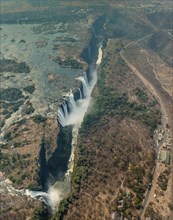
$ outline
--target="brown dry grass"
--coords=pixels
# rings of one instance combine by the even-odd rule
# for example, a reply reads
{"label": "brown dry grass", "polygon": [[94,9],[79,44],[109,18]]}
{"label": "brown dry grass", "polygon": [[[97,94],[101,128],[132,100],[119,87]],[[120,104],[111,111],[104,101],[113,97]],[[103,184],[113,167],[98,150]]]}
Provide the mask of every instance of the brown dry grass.
{"label": "brown dry grass", "polygon": [[[90,163],[90,167],[91,173],[86,180],[82,181],[80,191],[77,195],[77,199],[70,205],[65,219],[72,219],[76,220],[81,219],[100,219],[111,220],[112,209],[115,204],[115,200],[121,187],[122,182],[127,179],[127,169],[130,164],[142,165],[145,167],[146,175],[144,178],[144,182],[146,181],[148,172],[151,172],[152,163],[151,159],[153,156],[153,141],[151,137],[149,128],[145,126],[138,120],[134,120],[127,117],[122,119],[117,116],[111,117],[107,115],[103,115],[100,120],[100,121],[93,125],[82,140],[79,140],[79,144],[83,145],[87,152],[87,156]],[[106,84],[119,91],[120,93],[127,92],[129,97],[134,96],[134,89],[137,87],[143,88],[148,96],[148,102],[152,101],[153,97],[145,90],[141,82],[131,72],[125,64],[122,65],[119,55],[115,50],[119,44],[117,40],[112,40],[104,51],[104,58],[108,59],[108,65],[105,65],[103,60],[101,71],[106,71]],[[135,209],[133,214],[137,217],[137,212]],[[94,94],[97,95],[98,91],[96,87]],[[124,184],[123,188],[128,190]],[[157,104],[154,108],[158,108]]]}
{"label": "brown dry grass", "polygon": [[[16,123],[9,127],[6,133],[11,132],[11,136],[10,140],[8,140],[6,148],[1,151],[5,156],[9,157],[9,166],[6,170],[6,175],[13,177],[15,179],[19,177],[19,175],[25,174],[25,178],[23,182],[19,184],[15,183],[14,186],[18,188],[26,188],[30,185],[38,185],[38,175],[39,165],[38,161],[41,142],[44,136],[47,146],[47,158],[49,158],[51,154],[55,149],[57,145],[57,139],[58,129],[57,122],[53,119],[49,119],[44,123],[36,123],[31,119],[27,119],[23,125]],[[17,155],[19,155],[17,163],[13,163],[12,157],[16,157],[17,159]],[[14,144],[20,144],[19,148]]]}
{"label": "brown dry grass", "polygon": [[[147,80],[152,83],[153,86],[156,91],[159,95],[160,101],[165,108],[166,112],[169,116],[172,115],[172,110],[173,112],[172,105],[171,93],[172,87],[172,73],[171,69],[164,61],[159,58],[159,56],[148,49],[144,48],[139,45],[135,44],[131,46],[125,51],[125,55],[135,68],[140,71],[140,74]],[[156,214],[157,213],[160,217],[161,215],[161,219],[167,219],[169,214],[168,202],[170,201],[171,183],[171,176],[170,174],[168,186],[166,192],[162,190],[156,185],[156,189],[157,199],[153,198],[151,200],[153,203],[153,208]],[[162,166],[159,171],[160,172],[161,172],[162,168],[161,170]]]}

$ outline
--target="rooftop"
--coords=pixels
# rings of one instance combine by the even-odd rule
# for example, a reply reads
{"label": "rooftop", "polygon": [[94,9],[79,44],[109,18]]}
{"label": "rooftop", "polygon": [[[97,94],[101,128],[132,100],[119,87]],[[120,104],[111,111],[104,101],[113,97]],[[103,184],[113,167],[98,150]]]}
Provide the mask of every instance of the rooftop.
{"label": "rooftop", "polygon": [[169,164],[170,162],[170,151],[168,150],[162,150],[160,156],[161,161],[164,163]]}

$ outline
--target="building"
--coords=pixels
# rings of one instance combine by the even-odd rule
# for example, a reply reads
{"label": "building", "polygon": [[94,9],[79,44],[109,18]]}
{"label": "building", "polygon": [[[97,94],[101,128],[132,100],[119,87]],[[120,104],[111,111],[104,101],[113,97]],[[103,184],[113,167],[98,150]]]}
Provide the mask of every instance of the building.
{"label": "building", "polygon": [[161,150],[160,157],[161,161],[166,164],[170,164],[170,151],[168,150],[163,149],[165,150]]}

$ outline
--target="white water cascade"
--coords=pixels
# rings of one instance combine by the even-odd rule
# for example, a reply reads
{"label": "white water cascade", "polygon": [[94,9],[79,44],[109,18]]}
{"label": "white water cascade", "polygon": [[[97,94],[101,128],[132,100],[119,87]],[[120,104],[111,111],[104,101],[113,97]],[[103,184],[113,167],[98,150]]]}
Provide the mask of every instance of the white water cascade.
{"label": "white water cascade", "polygon": [[78,88],[79,92],[79,96],[81,100],[82,98],[82,93],[80,88]]}
{"label": "white water cascade", "polygon": [[[71,177],[71,173],[73,172],[74,162],[75,149],[77,144],[78,130],[79,129],[84,118],[84,116],[87,111],[90,104],[92,91],[97,81],[97,70],[101,62],[102,58],[102,47],[101,45],[98,51],[98,57],[96,63],[95,68],[92,68],[91,73],[90,71],[91,79],[89,83],[86,73],[83,74],[83,76],[77,79],[81,81],[83,88],[83,96],[81,90],[82,89],[79,89],[80,97],[75,103],[74,98],[72,91],[71,90],[69,94],[67,94],[67,101],[63,103],[63,105],[58,111],[58,119],[60,123],[63,127],[69,125],[73,125],[72,132],[72,145],[71,154],[68,165],[68,169],[65,175],[65,180],[63,180],[69,183],[68,189],[70,189]],[[53,189],[57,188],[57,192],[58,194],[61,190],[61,193],[62,198],[61,199],[71,191],[67,190],[67,186],[66,184],[66,193],[62,192],[63,191],[65,191],[63,188],[60,190],[59,186],[58,188],[59,183],[57,183],[53,186],[50,187],[55,188]],[[72,107],[71,107],[69,113],[67,110],[67,102],[69,102]],[[64,114],[62,114],[61,108],[65,109],[64,110]],[[59,201],[57,201],[57,204],[59,204]]]}
{"label": "white water cascade", "polygon": [[77,144],[78,130],[80,127],[83,120],[84,116],[87,111],[90,104],[92,91],[97,81],[97,70],[101,62],[102,58],[102,46],[100,46],[98,53],[98,59],[97,59],[95,67],[93,67],[90,73],[91,77],[90,82],[88,81],[86,73],[82,74],[84,75],[78,78],[78,80],[80,80],[82,84],[83,90],[79,89],[78,88],[80,97],[77,101],[74,100],[74,96],[71,90],[70,91],[66,96],[66,100],[64,102],[58,110],[58,120],[62,127],[69,125],[73,125],[72,132],[72,144],[71,155],[68,164],[68,168],[65,174],[63,181],[56,181],[55,185],[50,185],[47,193],[44,192],[26,191],[26,194],[30,195],[32,197],[41,196],[45,202],[46,203],[47,203],[51,206],[52,210],[57,210],[58,208],[59,203],[64,197],[70,193],[71,175],[72,171],[73,173],[74,161],[75,149]]}
{"label": "white water cascade", "polygon": [[[76,79],[79,80],[80,80],[82,84],[82,89],[83,89],[82,93],[80,88],[78,88],[78,89],[80,93],[80,98],[75,102],[73,94],[71,90],[70,93],[66,95],[66,97],[67,101],[63,103],[63,104],[58,110],[58,119],[60,123],[63,127],[69,125],[80,125],[83,120],[85,114],[87,110],[90,103],[91,98],[91,94],[94,87],[97,81],[97,69],[101,61],[102,54],[102,50],[103,49],[99,48],[99,53],[98,58],[96,64],[96,68],[93,68],[93,70],[91,70],[91,79],[89,83],[87,77],[86,73],[85,73],[80,77]],[[70,110],[71,111],[67,111],[67,105],[69,106]],[[82,94],[83,92],[83,96]]]}

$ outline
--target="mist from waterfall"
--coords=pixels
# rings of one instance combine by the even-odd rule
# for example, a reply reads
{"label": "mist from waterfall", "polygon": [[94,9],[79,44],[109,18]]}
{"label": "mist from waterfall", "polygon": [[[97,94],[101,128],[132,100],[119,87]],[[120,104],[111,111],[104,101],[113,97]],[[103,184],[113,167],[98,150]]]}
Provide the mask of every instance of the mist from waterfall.
{"label": "mist from waterfall", "polygon": [[[83,75],[76,80],[80,80],[82,84],[82,92],[80,88],[80,97],[81,98],[76,101],[74,100],[74,96],[72,92],[72,90],[66,97],[67,101],[64,102],[62,106],[58,109],[58,119],[60,123],[63,127],[69,125],[80,125],[83,120],[85,114],[88,108],[90,101],[91,97],[91,93],[96,83],[97,79],[97,75],[96,70],[93,70],[92,73],[92,77],[91,82],[88,82],[88,80],[85,72]],[[66,110],[69,109],[69,111]]]}
{"label": "mist from waterfall", "polygon": [[[73,125],[80,126],[80,125],[83,120],[85,114],[89,106],[91,98],[91,94],[94,87],[97,81],[97,69],[99,66],[101,62],[102,58],[102,49],[100,46],[98,53],[98,58],[96,62],[96,67],[90,70],[91,71],[90,76],[91,74],[91,78],[89,82],[86,73],[85,73],[80,77],[76,79],[79,80],[80,80],[82,84],[82,92],[80,88],[78,89],[80,94],[80,98],[75,102],[73,94],[71,90],[66,96],[66,100],[58,110],[58,119],[60,123],[63,127],[69,125]],[[69,108],[69,112],[68,110]]]}
{"label": "mist from waterfall", "polygon": [[53,211],[57,210],[60,202],[64,197],[70,193],[71,179],[71,175],[73,171],[74,163],[75,149],[77,145],[78,129],[79,129],[90,104],[92,91],[97,81],[97,70],[101,62],[102,58],[102,47],[100,46],[98,53],[98,58],[95,64],[95,67],[90,68],[90,80],[89,82],[86,73],[82,73],[84,75],[76,79],[81,81],[82,85],[82,91],[78,87],[79,93],[79,100],[75,101],[73,93],[71,90],[66,96],[64,102],[58,110],[58,117],[59,123],[63,126],[73,125],[72,132],[72,145],[70,158],[68,164],[68,168],[64,176],[63,180],[59,180],[55,182],[55,184],[49,186],[48,192],[44,192],[32,191],[26,190],[26,195],[30,195],[32,197],[40,197]]}
{"label": "mist from waterfall", "polygon": [[75,149],[77,145],[78,129],[79,129],[90,104],[92,91],[97,81],[97,70],[101,62],[102,58],[102,49],[101,45],[98,51],[98,58],[96,62],[95,67],[90,68],[90,81],[88,81],[87,74],[83,72],[83,76],[80,77],[75,80],[80,80],[82,84],[82,91],[78,87],[79,93],[79,99],[75,102],[73,92],[71,91],[67,94],[66,99],[59,109],[58,110],[58,119],[60,124],[64,127],[64,126],[73,125],[72,132],[72,144],[71,155],[68,164],[68,168],[63,181],[58,181],[53,185],[49,187],[48,193],[49,197],[52,207],[53,210],[57,209],[60,201],[67,195],[70,193],[71,177],[71,175],[73,171],[74,163]]}

